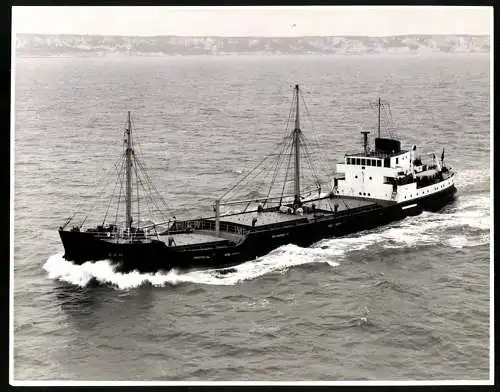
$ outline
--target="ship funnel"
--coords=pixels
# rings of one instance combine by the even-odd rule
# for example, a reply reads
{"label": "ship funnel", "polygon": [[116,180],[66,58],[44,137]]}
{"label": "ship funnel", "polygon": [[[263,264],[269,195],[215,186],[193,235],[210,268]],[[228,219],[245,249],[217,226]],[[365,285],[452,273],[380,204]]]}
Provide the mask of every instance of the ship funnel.
{"label": "ship funnel", "polygon": [[363,131],[361,132],[363,135],[363,141],[364,153],[367,154],[368,150],[368,133],[371,133],[368,131]]}

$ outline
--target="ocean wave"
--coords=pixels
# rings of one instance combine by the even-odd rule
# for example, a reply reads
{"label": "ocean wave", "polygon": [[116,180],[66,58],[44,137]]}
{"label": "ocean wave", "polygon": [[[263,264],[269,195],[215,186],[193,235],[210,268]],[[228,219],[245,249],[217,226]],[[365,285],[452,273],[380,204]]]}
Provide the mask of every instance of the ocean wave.
{"label": "ocean wave", "polygon": [[476,187],[480,184],[485,185],[490,185],[490,174],[489,170],[480,169],[482,170],[474,169],[467,169],[465,170],[461,170],[456,174],[455,179],[455,183],[458,189],[467,188],[472,188]]}

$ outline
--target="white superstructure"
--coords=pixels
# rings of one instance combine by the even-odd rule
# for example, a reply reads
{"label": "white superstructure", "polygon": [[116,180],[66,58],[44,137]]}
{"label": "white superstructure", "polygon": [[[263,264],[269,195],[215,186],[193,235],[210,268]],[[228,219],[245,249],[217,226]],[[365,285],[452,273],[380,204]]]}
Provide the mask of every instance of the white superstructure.
{"label": "white superstructure", "polygon": [[[368,147],[367,136],[368,132],[362,132],[364,139],[364,151],[357,153],[346,154],[343,162],[337,164],[337,174],[334,180],[332,191],[334,195],[358,198],[391,201],[398,203],[405,203],[409,201],[433,195],[454,186],[454,173],[444,165],[444,148],[439,162],[433,153],[432,161],[424,164],[420,157],[416,157],[416,145],[410,150],[401,150],[399,141],[394,139],[380,138],[380,122],[379,124],[379,137],[375,138],[375,147],[372,151]],[[379,111],[381,105],[379,99]]]}

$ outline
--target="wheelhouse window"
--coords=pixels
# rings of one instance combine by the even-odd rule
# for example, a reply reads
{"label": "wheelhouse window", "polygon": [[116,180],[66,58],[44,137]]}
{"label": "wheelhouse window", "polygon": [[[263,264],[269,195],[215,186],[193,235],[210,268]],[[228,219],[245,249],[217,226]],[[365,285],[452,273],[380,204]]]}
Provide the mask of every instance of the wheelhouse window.
{"label": "wheelhouse window", "polygon": [[361,163],[361,159],[360,158],[356,158],[356,165],[360,165]]}
{"label": "wheelhouse window", "polygon": [[381,167],[382,160],[381,162],[381,160],[377,160],[377,167]]}
{"label": "wheelhouse window", "polygon": [[366,160],[362,158],[361,161],[361,165],[363,165],[363,166],[367,163],[365,162]]}

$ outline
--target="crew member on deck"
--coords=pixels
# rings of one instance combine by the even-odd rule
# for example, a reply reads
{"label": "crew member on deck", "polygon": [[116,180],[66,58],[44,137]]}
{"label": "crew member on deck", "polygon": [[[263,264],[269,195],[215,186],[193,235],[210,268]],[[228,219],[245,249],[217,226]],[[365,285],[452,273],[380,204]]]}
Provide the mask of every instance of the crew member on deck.
{"label": "crew member on deck", "polygon": [[293,206],[294,206],[294,209],[296,209],[302,206],[302,201],[301,203],[300,199],[298,195],[295,195]]}

